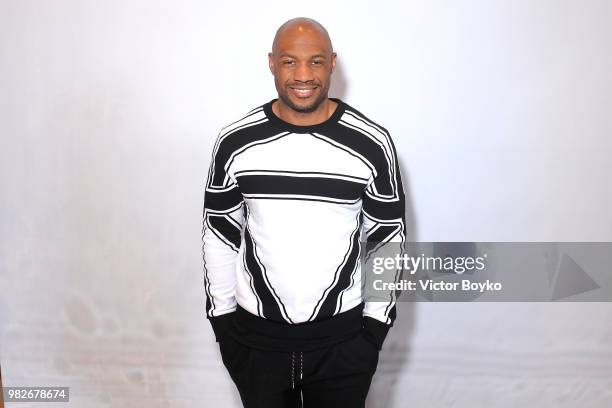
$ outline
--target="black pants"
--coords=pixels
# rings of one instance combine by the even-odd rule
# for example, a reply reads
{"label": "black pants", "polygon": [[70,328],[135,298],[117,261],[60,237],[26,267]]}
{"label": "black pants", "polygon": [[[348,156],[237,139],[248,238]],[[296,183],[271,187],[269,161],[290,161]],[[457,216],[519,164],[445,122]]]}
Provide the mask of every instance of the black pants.
{"label": "black pants", "polygon": [[378,361],[378,348],[360,333],[349,340],[324,348],[311,351],[281,352],[254,349],[239,343],[230,336],[225,336],[220,342],[220,347],[222,359],[238,389],[245,408],[338,408],[365,408],[365,401]]}

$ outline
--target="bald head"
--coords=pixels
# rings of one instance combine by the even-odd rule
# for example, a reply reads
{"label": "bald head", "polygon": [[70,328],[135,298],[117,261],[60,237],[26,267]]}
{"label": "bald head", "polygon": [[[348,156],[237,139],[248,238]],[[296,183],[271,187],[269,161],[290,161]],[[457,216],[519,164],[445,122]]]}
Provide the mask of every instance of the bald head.
{"label": "bald head", "polygon": [[272,50],[268,55],[269,68],[275,79],[275,85],[279,95],[280,110],[286,108],[302,114],[317,113],[311,119],[326,112],[332,106],[327,98],[332,73],[336,64],[336,55],[333,51],[332,44],[327,31],[322,25],[313,19],[301,17],[289,20],[280,26],[274,38]]}
{"label": "bald head", "polygon": [[293,41],[300,37],[304,37],[309,38],[324,44],[330,54],[333,52],[333,49],[330,37],[325,27],[315,20],[307,17],[297,17],[287,21],[280,26],[276,32],[272,46],[272,54],[278,54],[282,44],[289,41]]}

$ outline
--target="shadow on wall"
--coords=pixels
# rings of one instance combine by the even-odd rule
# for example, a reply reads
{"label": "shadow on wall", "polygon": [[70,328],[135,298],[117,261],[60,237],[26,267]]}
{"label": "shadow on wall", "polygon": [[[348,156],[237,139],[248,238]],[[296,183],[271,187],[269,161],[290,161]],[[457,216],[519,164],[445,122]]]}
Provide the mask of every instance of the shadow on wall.
{"label": "shadow on wall", "polygon": [[[3,401],[4,399],[1,394],[0,397],[0,408],[4,408],[4,404]],[[2,382],[1,365],[0,368],[0,390],[2,390]]]}
{"label": "shadow on wall", "polygon": [[[382,408],[391,407],[396,388],[396,384],[403,370],[407,368],[410,358],[410,340],[415,329],[416,302],[398,302],[396,306],[397,310],[397,318],[385,341],[383,348],[380,353],[378,367],[372,383],[366,404],[367,408]],[[417,234],[416,230],[414,209],[407,169],[399,156],[400,169],[405,195],[406,238],[406,242],[414,242]],[[332,82],[330,86],[330,96],[342,99],[346,99],[348,84],[342,62],[338,61],[332,77]],[[384,97],[384,94],[376,97]]]}
{"label": "shadow on wall", "polygon": [[343,66],[340,60],[338,58],[335,69],[332,75],[329,93],[329,96],[338,98],[343,100],[346,96],[347,92],[347,82],[346,77],[344,73]]}

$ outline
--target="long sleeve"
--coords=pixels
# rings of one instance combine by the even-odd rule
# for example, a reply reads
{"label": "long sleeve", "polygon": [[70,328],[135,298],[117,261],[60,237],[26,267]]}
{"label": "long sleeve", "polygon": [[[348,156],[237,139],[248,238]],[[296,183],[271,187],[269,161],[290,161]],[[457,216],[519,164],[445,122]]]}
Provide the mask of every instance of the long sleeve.
{"label": "long sleeve", "polygon": [[[394,145],[387,132],[387,142],[385,149],[384,160],[380,160],[375,167],[376,172],[367,186],[362,205],[363,229],[368,246],[391,243],[392,252],[401,250],[405,242],[406,233],[405,218],[405,201],[399,165]],[[378,347],[380,349],[388,331],[396,317],[396,292],[389,292],[389,300],[381,301],[366,301],[364,311],[364,327],[371,336]],[[402,272],[398,270],[395,275],[395,281],[400,281]]]}
{"label": "long sleeve", "polygon": [[[214,175],[215,171],[224,172],[224,166],[215,165],[217,163],[219,147],[217,142],[214,150],[205,190],[203,215],[202,246],[204,266],[204,283],[206,295],[206,314],[213,328],[218,342],[228,328],[236,308],[236,267],[241,241],[242,227],[244,223],[244,202],[235,180],[225,174]],[[227,180],[221,185],[214,185],[213,181],[218,179]]]}

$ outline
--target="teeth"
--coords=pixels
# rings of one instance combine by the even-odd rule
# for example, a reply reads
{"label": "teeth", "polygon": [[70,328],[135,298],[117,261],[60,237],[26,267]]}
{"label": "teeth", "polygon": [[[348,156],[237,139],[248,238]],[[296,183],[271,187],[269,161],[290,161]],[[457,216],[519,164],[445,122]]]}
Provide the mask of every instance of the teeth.
{"label": "teeth", "polygon": [[300,94],[304,94],[304,95],[312,92],[314,90],[312,89],[298,89],[294,88],[294,92],[295,91]]}

